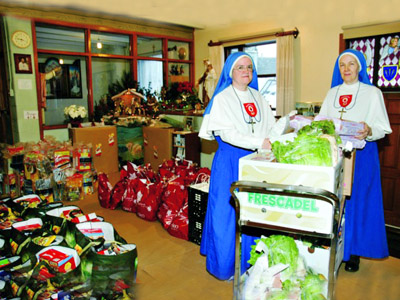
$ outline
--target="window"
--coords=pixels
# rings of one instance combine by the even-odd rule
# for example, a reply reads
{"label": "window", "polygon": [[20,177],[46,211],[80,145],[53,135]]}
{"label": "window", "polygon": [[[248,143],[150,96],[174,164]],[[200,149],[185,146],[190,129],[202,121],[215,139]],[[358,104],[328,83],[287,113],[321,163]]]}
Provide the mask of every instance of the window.
{"label": "window", "polygon": [[39,104],[42,120],[41,131],[66,127],[66,121],[63,111],[65,107],[74,104],[86,107],[92,117],[94,108],[100,101],[106,97],[110,98],[124,89],[137,87],[156,94],[160,93],[163,86],[176,81],[193,81],[193,59],[191,50],[193,46],[193,40],[180,38],[158,37],[151,34],[128,32],[122,30],[106,31],[101,27],[71,24],[65,22],[62,26],[45,21],[35,23],[37,53],[39,66],[38,73],[40,80]]}
{"label": "window", "polygon": [[63,109],[68,106],[74,104],[88,108],[88,94],[86,66],[86,57],[49,54],[38,54],[39,71],[43,75],[42,98],[42,106],[44,109],[44,113],[42,116],[42,123],[46,126],[60,125],[64,123],[65,118]]}
{"label": "window", "polygon": [[137,67],[137,71],[138,85],[152,93],[156,93],[160,92],[164,82],[163,79],[163,60],[162,62],[163,54],[163,40],[160,38],[139,36],[137,39],[137,55],[141,57],[146,57],[150,59],[143,60],[145,59],[138,60]]}
{"label": "window", "polygon": [[120,55],[130,55],[130,42],[129,35],[125,35],[110,33],[91,31],[91,53],[98,53]]}
{"label": "window", "polygon": [[246,44],[237,46],[229,47],[225,47],[225,57],[227,57],[232,53],[240,51],[243,51],[249,54],[252,58],[255,64],[257,72],[258,80],[258,86],[260,92],[269,103],[271,107],[274,112],[276,111],[276,41],[268,41],[259,43],[251,44]]}
{"label": "window", "polygon": [[96,58],[98,57],[92,59],[92,75],[93,97],[93,101],[94,105],[98,104],[101,99],[106,96],[109,91],[109,85],[114,84],[118,85],[126,75],[131,76],[131,65],[129,61],[124,59],[106,58]]}
{"label": "window", "polygon": [[162,39],[160,38],[138,36],[137,39],[137,54],[138,56],[147,57],[157,57],[162,58]]}
{"label": "window", "polygon": [[67,52],[85,52],[85,33],[84,29],[64,27],[47,24],[38,23],[36,26],[36,41],[38,49],[55,50]]}

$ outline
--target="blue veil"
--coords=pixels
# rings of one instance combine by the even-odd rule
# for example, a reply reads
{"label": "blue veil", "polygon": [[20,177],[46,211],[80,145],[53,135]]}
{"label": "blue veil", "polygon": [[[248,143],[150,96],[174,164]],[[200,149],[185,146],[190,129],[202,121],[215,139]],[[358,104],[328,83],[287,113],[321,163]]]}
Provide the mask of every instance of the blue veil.
{"label": "blue veil", "polygon": [[356,57],[360,63],[361,67],[358,78],[361,83],[372,85],[369,78],[367,71],[367,67],[366,62],[364,55],[360,52],[356,50],[352,49],[347,49],[341,53],[338,57],[336,61],[333,73],[332,79],[331,88],[342,84],[343,80],[340,73],[339,64],[339,60],[342,55],[347,53]]}
{"label": "blue veil", "polygon": [[253,77],[251,82],[247,85],[257,90],[258,90],[258,85],[257,74],[254,62],[250,55],[244,52],[236,52],[229,55],[225,63],[218,82],[213,95],[208,105],[205,110],[204,115],[209,114],[214,100],[215,96],[232,84],[232,79],[230,75],[230,72],[233,66],[233,65],[240,56],[246,56],[250,58],[252,62],[253,66]]}

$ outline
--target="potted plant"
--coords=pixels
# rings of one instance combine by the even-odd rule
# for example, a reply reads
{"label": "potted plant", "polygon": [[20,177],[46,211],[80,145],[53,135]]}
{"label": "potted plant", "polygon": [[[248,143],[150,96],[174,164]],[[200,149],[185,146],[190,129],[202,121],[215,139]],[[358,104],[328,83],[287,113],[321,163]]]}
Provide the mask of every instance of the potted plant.
{"label": "potted plant", "polygon": [[64,108],[64,113],[67,118],[67,122],[71,124],[71,127],[81,127],[81,124],[86,116],[87,116],[87,109],[83,106],[78,106],[74,104]]}

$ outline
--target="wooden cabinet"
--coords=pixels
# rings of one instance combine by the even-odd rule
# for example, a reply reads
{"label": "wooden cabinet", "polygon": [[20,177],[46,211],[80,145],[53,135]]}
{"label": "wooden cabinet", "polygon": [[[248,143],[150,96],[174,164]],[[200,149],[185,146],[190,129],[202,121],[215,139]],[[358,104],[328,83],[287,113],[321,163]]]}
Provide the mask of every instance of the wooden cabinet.
{"label": "wooden cabinet", "polygon": [[173,157],[189,160],[195,163],[200,164],[200,154],[201,148],[200,139],[198,136],[198,132],[182,131],[175,131],[173,134]]}

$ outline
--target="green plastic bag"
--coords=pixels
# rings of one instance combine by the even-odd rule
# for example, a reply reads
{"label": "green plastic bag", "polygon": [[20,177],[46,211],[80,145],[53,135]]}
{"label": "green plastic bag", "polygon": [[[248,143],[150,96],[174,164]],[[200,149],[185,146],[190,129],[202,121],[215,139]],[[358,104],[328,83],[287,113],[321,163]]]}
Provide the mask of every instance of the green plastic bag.
{"label": "green plastic bag", "polygon": [[88,252],[90,248],[94,246],[98,246],[102,245],[106,240],[111,242],[115,241],[126,245],[126,240],[121,237],[114,228],[112,224],[107,222],[85,222],[76,224],[72,223],[69,223],[67,233],[65,237],[67,243],[69,247],[74,248],[78,253],[81,256]]}
{"label": "green plastic bag", "polygon": [[99,254],[93,246],[81,262],[82,273],[84,278],[90,278],[91,284],[95,287],[94,292],[97,295],[103,295],[109,293],[114,293],[126,289],[133,288],[136,281],[137,268],[138,262],[137,247],[133,244],[124,244],[114,243],[115,247],[125,252],[115,255],[109,255]]}

